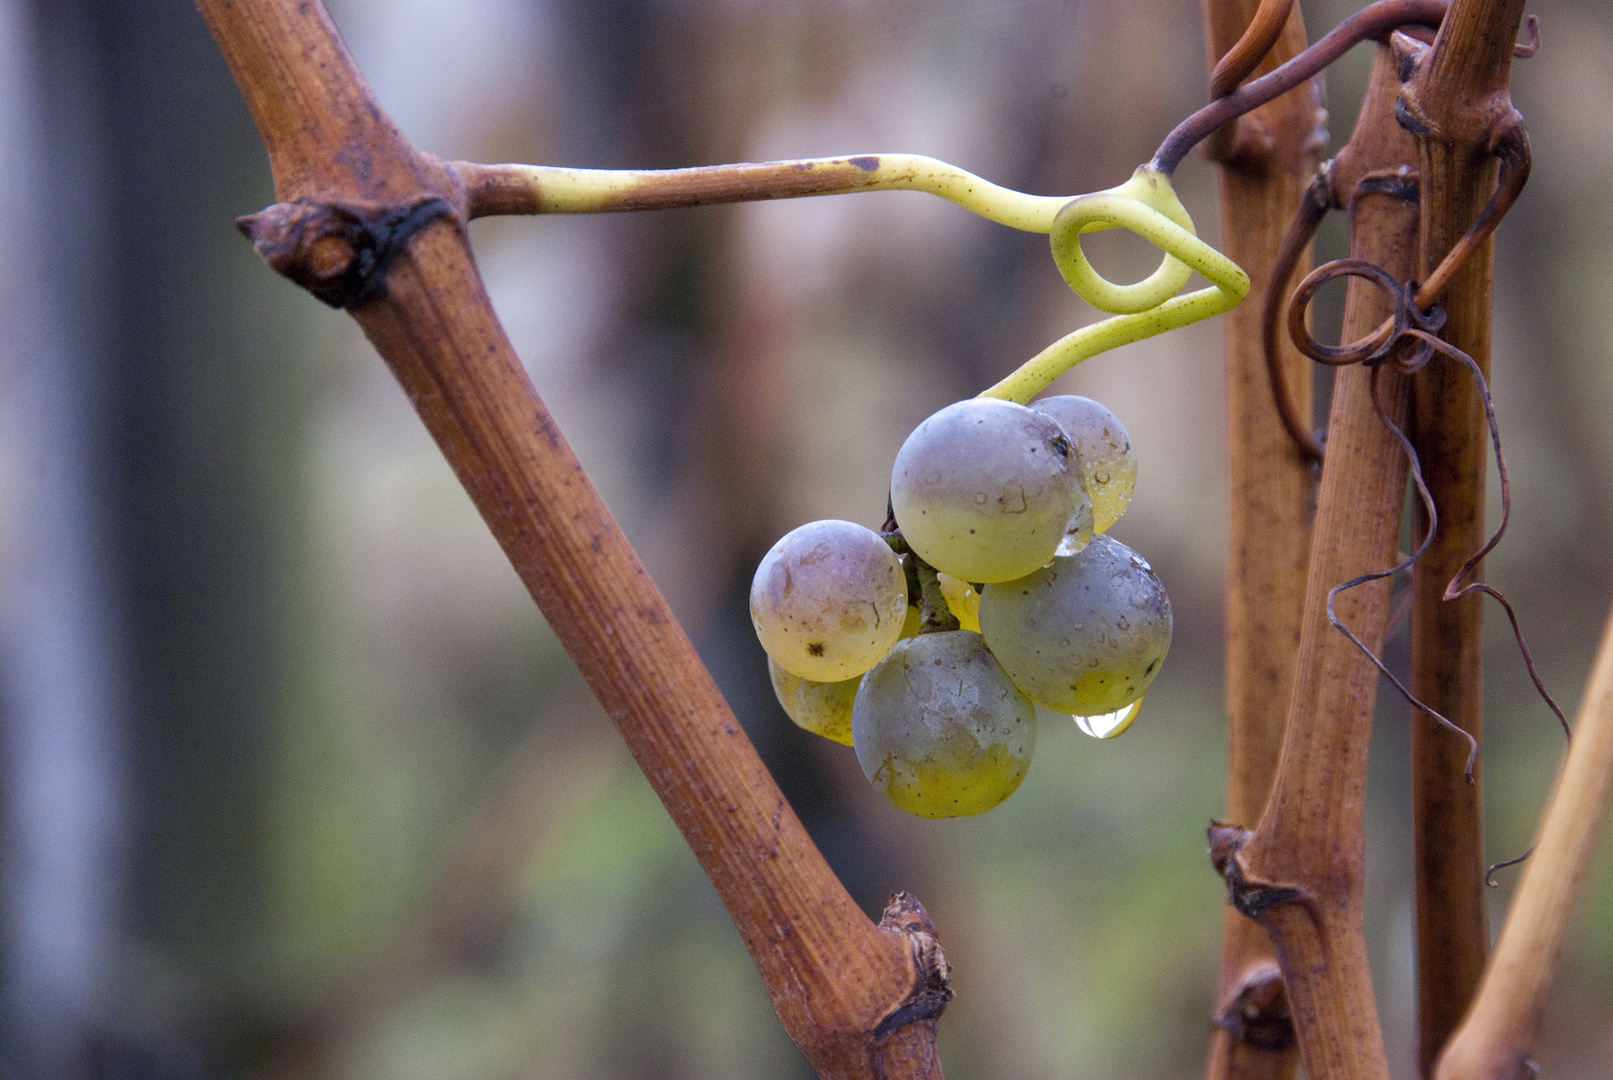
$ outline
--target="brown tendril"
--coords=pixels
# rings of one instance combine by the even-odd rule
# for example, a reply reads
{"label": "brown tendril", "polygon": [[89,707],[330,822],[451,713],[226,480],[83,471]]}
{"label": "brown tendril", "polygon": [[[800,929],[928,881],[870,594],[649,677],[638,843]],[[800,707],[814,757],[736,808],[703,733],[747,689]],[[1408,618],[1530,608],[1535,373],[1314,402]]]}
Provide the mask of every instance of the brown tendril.
{"label": "brown tendril", "polygon": [[[1490,389],[1479,365],[1466,352],[1436,336],[1445,316],[1437,307],[1425,314],[1416,307],[1416,283],[1399,284],[1385,269],[1364,260],[1339,260],[1313,270],[1296,291],[1289,310],[1289,330],[1297,349],[1320,362],[1335,365],[1359,362],[1372,367],[1371,394],[1380,418],[1404,449],[1430,524],[1418,549],[1387,570],[1360,576],[1330,590],[1327,607],[1329,621],[1363,651],[1409,703],[1468,741],[1470,748],[1464,776],[1471,785],[1479,746],[1473,736],[1416,698],[1357,635],[1337,617],[1333,603],[1338,594],[1357,585],[1384,578],[1410,567],[1427,551],[1438,528],[1437,510],[1426,486],[1414,447],[1385,411],[1379,397],[1379,369],[1386,364],[1407,375],[1425,367],[1437,353],[1464,365],[1473,377],[1482,401],[1501,484],[1501,516],[1496,530],[1479,550],[1469,557],[1447,585],[1442,598],[1451,602],[1479,592],[1494,597],[1506,611],[1519,649],[1533,683],[1571,742],[1571,729],[1564,714],[1544,685],[1511,603],[1498,590],[1484,582],[1459,585],[1499,543],[1510,519],[1510,484]],[[1304,323],[1304,310],[1321,286],[1341,275],[1359,277],[1376,284],[1394,303],[1389,335],[1373,334],[1344,346],[1324,346],[1313,339]],[[1514,864],[1527,856],[1494,867]]]}
{"label": "brown tendril", "polygon": [[[1321,442],[1301,417],[1300,407],[1291,398],[1278,353],[1277,324],[1283,289],[1305,246],[1312,238],[1328,208],[1339,206],[1344,193],[1338,191],[1335,162],[1326,162],[1309,185],[1277,255],[1262,311],[1262,343],[1278,416],[1303,458],[1319,463],[1323,457]],[[1532,162],[1527,133],[1515,111],[1505,118],[1491,148],[1501,163],[1496,190],[1466,232],[1416,294],[1414,309],[1432,307],[1452,276],[1494,230],[1516,200],[1528,178]],[[1357,351],[1372,352],[1372,343],[1386,341],[1398,334],[1392,318],[1350,346],[1318,348],[1334,358],[1326,360],[1310,351],[1306,355],[1328,364],[1349,363]],[[1415,198],[1415,182],[1399,175],[1368,174],[1355,183],[1350,200],[1371,191]],[[1519,46],[1520,55],[1533,55],[1524,49],[1538,47],[1538,30],[1531,16],[1531,47]],[[1296,313],[1290,308],[1291,332]]]}
{"label": "brown tendril", "polygon": [[1498,545],[1506,530],[1510,515],[1510,483],[1506,461],[1501,449],[1498,424],[1489,387],[1477,362],[1470,356],[1455,346],[1421,330],[1409,330],[1406,335],[1420,338],[1434,350],[1465,365],[1473,376],[1483,404],[1501,486],[1501,510],[1497,528],[1484,545],[1465,561],[1447,585],[1442,598],[1446,602],[1459,600],[1475,593],[1489,595],[1501,604],[1507,615],[1527,670],[1538,692],[1557,718],[1567,742],[1572,742],[1572,729],[1564,713],[1546,689],[1523,634],[1513,606],[1501,592],[1486,582],[1476,581],[1459,588],[1462,579],[1474,573],[1480,561]]}
{"label": "brown tendril", "polygon": [[1302,416],[1302,408],[1290,395],[1278,348],[1278,325],[1286,286],[1301,255],[1329,208],[1343,208],[1363,195],[1376,192],[1416,203],[1418,196],[1418,179],[1396,171],[1370,172],[1355,179],[1346,204],[1339,187],[1350,147],[1346,147],[1337,157],[1322,164],[1308,186],[1276,256],[1263,301],[1262,320],[1262,347],[1278,415],[1302,457],[1319,465],[1324,458],[1322,433],[1313,433]]}
{"label": "brown tendril", "polygon": [[[1317,268],[1303,279],[1290,301],[1287,320],[1290,337],[1301,353],[1329,367],[1363,363],[1372,366],[1392,361],[1397,370],[1407,374],[1420,369],[1434,355],[1434,349],[1420,339],[1417,349],[1407,357],[1399,345],[1412,330],[1436,332],[1443,326],[1445,315],[1436,307],[1425,314],[1416,307],[1408,290],[1377,264],[1361,259],[1345,259],[1331,262]],[[1336,278],[1345,276],[1362,278],[1378,286],[1394,303],[1394,312],[1386,322],[1370,334],[1345,345],[1329,346],[1316,341],[1305,324],[1305,312],[1310,302],[1321,288]]]}
{"label": "brown tendril", "polygon": [[1530,174],[1532,159],[1528,137],[1520,116],[1513,110],[1496,130],[1490,152],[1501,161],[1496,189],[1462,237],[1450,250],[1419,290],[1415,299],[1418,308],[1429,308],[1439,299],[1450,279],[1492,233],[1517,199]]}
{"label": "brown tendril", "polygon": [[1493,864],[1487,869],[1484,879],[1485,885],[1491,888],[1495,888],[1500,885],[1494,878],[1495,871],[1520,864],[1528,859],[1534,852],[1535,848],[1532,846],[1522,854],[1522,855]]}
{"label": "brown tendril", "polygon": [[1393,567],[1359,576],[1331,589],[1327,601],[1327,613],[1330,623],[1350,640],[1390,682],[1408,702],[1444,727],[1467,741],[1470,749],[1463,774],[1468,784],[1474,784],[1474,772],[1479,746],[1474,736],[1416,697],[1361,638],[1346,626],[1335,612],[1335,600],[1339,594],[1353,587],[1392,576],[1413,566],[1430,547],[1437,529],[1437,509],[1423,477],[1418,456],[1410,440],[1388,415],[1382,404],[1379,392],[1382,363],[1372,365],[1370,388],[1373,402],[1380,419],[1402,447],[1410,463],[1412,477],[1429,518],[1430,525],[1420,545],[1410,556],[1400,559]]}
{"label": "brown tendril", "polygon": [[1326,170],[1317,173],[1303,194],[1300,206],[1276,255],[1262,309],[1262,346],[1275,405],[1280,419],[1302,457],[1319,465],[1323,459],[1322,445],[1291,395],[1279,350],[1278,327],[1283,291],[1291,278],[1300,256],[1313,237],[1329,206],[1329,179]]}
{"label": "brown tendril", "polygon": [[[1281,36],[1290,16],[1294,0],[1260,0],[1259,7],[1239,38],[1214,67],[1209,82],[1209,95],[1212,100],[1223,97],[1235,91],[1241,82],[1263,62]],[[1240,132],[1241,118],[1227,123],[1201,145],[1209,160],[1226,163],[1235,156]]]}

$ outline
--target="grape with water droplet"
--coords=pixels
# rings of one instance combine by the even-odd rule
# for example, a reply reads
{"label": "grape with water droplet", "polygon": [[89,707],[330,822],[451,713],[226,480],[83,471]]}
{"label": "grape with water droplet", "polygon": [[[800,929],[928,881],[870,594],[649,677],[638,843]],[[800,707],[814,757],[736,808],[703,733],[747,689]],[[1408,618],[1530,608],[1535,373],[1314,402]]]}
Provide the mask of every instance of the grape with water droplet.
{"label": "grape with water droplet", "polygon": [[1148,563],[1124,544],[1100,534],[1078,556],[1057,558],[1047,567],[1014,582],[988,585],[981,599],[980,620],[984,640],[1014,682],[1031,699],[1051,709],[1082,716],[1095,716],[1124,708],[1141,697],[1159,670],[1170,645],[1172,625],[1169,597]]}
{"label": "grape with water droplet", "polygon": [[1105,533],[1125,511],[1132,497],[1137,473],[1137,458],[1128,433],[1115,414],[1100,402],[1078,395],[1056,395],[1031,401],[1030,407],[1054,418],[1067,433],[1080,459],[1086,491],[1091,501],[1091,532]]}

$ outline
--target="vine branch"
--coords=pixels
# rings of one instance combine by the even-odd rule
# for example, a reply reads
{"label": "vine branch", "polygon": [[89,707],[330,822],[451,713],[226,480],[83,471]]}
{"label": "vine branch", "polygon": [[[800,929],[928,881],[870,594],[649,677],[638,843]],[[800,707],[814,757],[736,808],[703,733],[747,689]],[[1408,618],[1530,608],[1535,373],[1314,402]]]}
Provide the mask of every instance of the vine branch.
{"label": "vine branch", "polygon": [[[1311,535],[1311,507],[1316,484],[1309,463],[1295,452],[1276,421],[1261,341],[1259,313],[1247,303],[1226,314],[1224,323],[1230,499],[1226,615],[1226,697],[1228,717],[1227,818],[1245,823],[1258,820],[1273,784],[1298,654]],[[1285,267],[1273,259],[1318,155],[1323,117],[1319,84],[1277,98],[1241,118],[1230,133],[1228,153],[1215,154],[1224,252],[1248,273],[1255,292],[1290,289],[1299,255]],[[1299,1061],[1287,995],[1271,941],[1257,924],[1229,905],[1224,916],[1222,955],[1205,1080],[1290,1080]],[[1297,6],[1277,0],[1207,0],[1205,8],[1212,97],[1224,96],[1249,74],[1273,69],[1305,50],[1305,27]],[[1309,402],[1311,368],[1290,344],[1275,358],[1279,374]]]}
{"label": "vine branch", "polygon": [[1530,1080],[1536,1073],[1531,1057],[1546,997],[1613,798],[1613,618],[1609,618],[1574,729],[1574,738],[1541,825],[1533,855],[1526,867],[1475,999],[1438,1061],[1434,1080]]}
{"label": "vine branch", "polygon": [[[764,766],[539,398],[491,309],[464,233],[470,202],[460,174],[410,145],[376,102],[322,7],[311,0],[198,0],[200,8],[253,113],[268,150],[280,204],[245,225],[260,250],[293,279],[344,284],[338,295],[395,374],[555,632],[611,718],[727,907],[792,1038],[823,1077],[939,1077],[932,1043],[946,967],[921,908],[904,896],[896,915],[877,926],[860,910],[827,866]],[[453,213],[435,212],[400,238],[400,224],[437,199]]]}
{"label": "vine branch", "polygon": [[[1506,147],[1499,169],[1510,177],[1498,192],[1510,205],[1528,172],[1527,142],[1509,96],[1510,71],[1525,0],[1455,0],[1432,45],[1399,36],[1395,41],[1403,84],[1396,115],[1417,141],[1422,194],[1417,277],[1432,284],[1449,267],[1439,297],[1446,319],[1439,336],[1473,360],[1484,379],[1489,377],[1493,244],[1487,231],[1473,239],[1475,221],[1494,228],[1499,146]],[[1463,364],[1438,355],[1416,376],[1413,439],[1432,498],[1440,511],[1437,531],[1425,515],[1420,528],[1432,541],[1412,576],[1411,659],[1413,694],[1478,742],[1483,738],[1482,599],[1477,595],[1449,596],[1446,589],[1485,542],[1485,496],[1488,437],[1481,394]],[[1413,820],[1417,889],[1418,1056],[1421,1075],[1428,1076],[1480,983],[1490,942],[1485,891],[1481,769],[1470,784],[1461,777],[1469,749],[1423,715],[1412,715]]]}
{"label": "vine branch", "polygon": [[[1372,391],[1373,372],[1356,365],[1340,370],[1335,382],[1330,424],[1331,451],[1324,465],[1310,555],[1301,641],[1278,769],[1270,798],[1253,832],[1211,830],[1233,901],[1269,932],[1282,971],[1306,1075],[1313,1080],[1387,1080],[1388,1072],[1367,960],[1361,918],[1364,789],[1377,674],[1368,660],[1328,622],[1327,597],[1337,584],[1394,562],[1406,482],[1406,460],[1380,416]],[[1350,200],[1352,255],[1385,267],[1396,277],[1409,276],[1415,260],[1416,210],[1394,194],[1365,190]],[[1393,119],[1397,67],[1387,48],[1380,47],[1350,149],[1368,170],[1411,168],[1415,148]],[[1339,614],[1374,648],[1380,645],[1387,617],[1388,588],[1376,582],[1339,598]],[[1352,280],[1347,290],[1344,333],[1347,339],[1364,332],[1389,312],[1378,291]],[[1393,370],[1381,370],[1378,398],[1394,423],[1403,424],[1410,401],[1406,378]]]}

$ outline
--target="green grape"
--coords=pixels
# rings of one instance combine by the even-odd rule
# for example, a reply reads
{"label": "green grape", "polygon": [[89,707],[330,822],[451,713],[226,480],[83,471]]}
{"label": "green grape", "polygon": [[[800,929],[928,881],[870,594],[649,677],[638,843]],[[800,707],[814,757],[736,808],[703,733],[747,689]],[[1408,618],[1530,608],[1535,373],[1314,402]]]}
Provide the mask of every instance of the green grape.
{"label": "green grape", "polygon": [[936,569],[968,582],[1014,581],[1051,560],[1081,499],[1081,477],[1063,429],[1047,415],[998,398],[974,398],[949,405],[922,422],[909,436],[896,457],[891,484],[892,507],[906,541],[917,554]]}
{"label": "green grape", "polygon": [[977,633],[963,630],[925,634],[902,641],[862,679],[853,707],[853,741],[864,774],[898,809],[931,818],[975,815],[995,807],[1018,787],[1030,764],[1036,733],[1035,710],[1028,698],[1011,683]]}
{"label": "green grape", "polygon": [[944,573],[938,572],[937,577],[945,600],[950,611],[959,621],[961,629],[979,632],[978,612],[980,598],[971,584]]}
{"label": "green grape", "polygon": [[836,682],[861,674],[878,662],[899,638],[907,611],[906,578],[899,559],[884,540],[866,527],[845,521],[827,520],[805,524],[780,539],[761,561],[754,577],[749,601],[753,623],[764,650],[789,673],[817,682]]}
{"label": "green grape", "polygon": [[1018,581],[988,587],[981,598],[980,617],[983,639],[1013,681],[1029,698],[1053,710],[1089,717],[1119,710],[1138,700],[1150,685],[1169,649],[1172,627],[1170,603],[1162,584],[1147,563],[1130,548],[1100,534],[1078,556],[1057,558],[1048,566]]}
{"label": "green grape", "polygon": [[1132,498],[1137,472],[1137,459],[1129,435],[1115,414],[1099,402],[1078,395],[1060,395],[1034,400],[1029,407],[1053,417],[1064,428],[1080,458],[1086,490],[1092,502],[1092,532],[1105,533],[1124,512]]}
{"label": "green grape", "polygon": [[852,745],[852,710],[861,675],[841,681],[826,683],[807,680],[786,671],[770,656],[768,664],[771,683],[781,706],[793,722],[803,729],[847,746]]}

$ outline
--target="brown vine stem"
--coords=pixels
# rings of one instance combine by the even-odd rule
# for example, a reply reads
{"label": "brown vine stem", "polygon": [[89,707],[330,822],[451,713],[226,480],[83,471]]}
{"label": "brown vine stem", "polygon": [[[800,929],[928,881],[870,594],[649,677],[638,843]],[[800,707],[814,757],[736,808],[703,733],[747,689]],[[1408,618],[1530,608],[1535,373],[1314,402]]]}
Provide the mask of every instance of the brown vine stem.
{"label": "brown vine stem", "polygon": [[[1487,434],[1478,388],[1463,366],[1440,355],[1415,379],[1413,440],[1441,520],[1433,544],[1413,572],[1411,630],[1412,694],[1482,741],[1482,599],[1477,595],[1447,603],[1445,589],[1464,561],[1484,543]],[[1426,279],[1463,236],[1495,188],[1496,164],[1491,152],[1501,132],[1515,117],[1508,94],[1512,56],[1523,14],[1524,0],[1455,0],[1431,47],[1404,37],[1396,40],[1406,78],[1400,114],[1416,135],[1422,184],[1419,279]],[[1462,775],[1469,748],[1419,711],[1412,716],[1413,803],[1417,896],[1418,1056],[1421,1073],[1429,1076],[1444,1044],[1460,1021],[1482,975],[1489,940],[1483,883],[1482,770],[1469,785]],[[1440,336],[1471,356],[1489,378],[1493,245],[1487,238],[1449,280],[1439,300],[1447,318]]]}
{"label": "brown vine stem", "polygon": [[[1239,909],[1256,918],[1271,936],[1286,985],[1305,1074],[1312,1080],[1387,1080],[1388,1074],[1362,931],[1363,800],[1377,673],[1369,660],[1327,621],[1327,595],[1335,585],[1394,563],[1406,484],[1407,459],[1379,416],[1371,395],[1372,370],[1356,365],[1337,372],[1325,460],[1310,556],[1299,656],[1275,784],[1254,833],[1227,827],[1212,830],[1212,848]],[[1416,210],[1394,194],[1363,187],[1349,197],[1352,256],[1371,260],[1401,278],[1415,266]],[[1397,87],[1394,58],[1381,46],[1348,154],[1367,173],[1413,165],[1414,148],[1391,114]],[[1380,581],[1340,596],[1337,612],[1369,646],[1380,646],[1387,617],[1389,585]],[[1389,311],[1376,289],[1351,281],[1347,292],[1344,333],[1347,340],[1373,329]],[[1403,424],[1409,404],[1407,381],[1390,370],[1379,369],[1379,393],[1389,417]]]}
{"label": "brown vine stem", "polygon": [[1437,1064],[1434,1080],[1529,1080],[1537,1074],[1530,1057],[1548,990],[1613,797],[1613,619],[1609,618],[1575,726],[1573,742],[1541,826],[1534,852],[1520,882],[1477,996]]}
{"label": "brown vine stem", "polygon": [[397,377],[544,614],[619,731],[722,898],[765,981],[784,1028],[825,1077],[939,1077],[934,1050],[935,1018],[946,998],[945,965],[927,917],[911,897],[894,901],[877,927],[839,884],[782,796],[536,394],[483,292],[462,224],[468,216],[463,186],[438,160],[411,147],[372,96],[322,6],[312,0],[198,0],[269,149],[279,203],[243,223],[273,265],[328,299],[343,300]]}
{"label": "brown vine stem", "polygon": [[[1280,48],[1278,42],[1291,33],[1293,0],[1259,0],[1256,5],[1223,6],[1208,4],[1207,25],[1215,39],[1207,42],[1212,54],[1208,93],[1212,99],[1226,96],[1256,70],[1271,70],[1303,50],[1304,36],[1299,37],[1300,47],[1293,50],[1285,40]],[[1235,25],[1242,27],[1229,46],[1221,40],[1222,32]],[[1270,58],[1275,62],[1262,63]]]}
{"label": "brown vine stem", "polygon": [[1211,102],[1178,124],[1160,145],[1149,166],[1170,176],[1187,152],[1235,118],[1283,94],[1294,87],[1315,77],[1352,47],[1365,40],[1382,40],[1398,28],[1408,29],[1437,27],[1447,8],[1449,0],[1376,0],[1332,29],[1300,55],[1276,69]]}
{"label": "brown vine stem", "polygon": [[[1276,414],[1262,346],[1260,310],[1246,303],[1225,315],[1225,337],[1230,495],[1226,681],[1229,723],[1227,815],[1230,821],[1258,821],[1275,774],[1298,652],[1311,533],[1310,521],[1314,482],[1309,464],[1295,449]],[[1218,173],[1223,251],[1249,273],[1254,295],[1263,295],[1271,278],[1274,257],[1319,154],[1320,88],[1314,80],[1242,117]],[[1285,1080],[1294,1074],[1298,1053],[1271,941],[1256,924],[1229,907],[1224,918],[1222,958],[1205,1080]],[[1251,0],[1205,0],[1205,18],[1212,71],[1235,84],[1248,74],[1272,69],[1305,49],[1305,29],[1298,7]],[[1311,365],[1290,344],[1279,354],[1291,388],[1307,403],[1311,396]],[[1229,68],[1227,55],[1257,30],[1280,34],[1257,67],[1258,55]],[[1254,25],[1280,7],[1284,21],[1274,30]],[[1309,267],[1308,252],[1297,269],[1300,277]]]}

